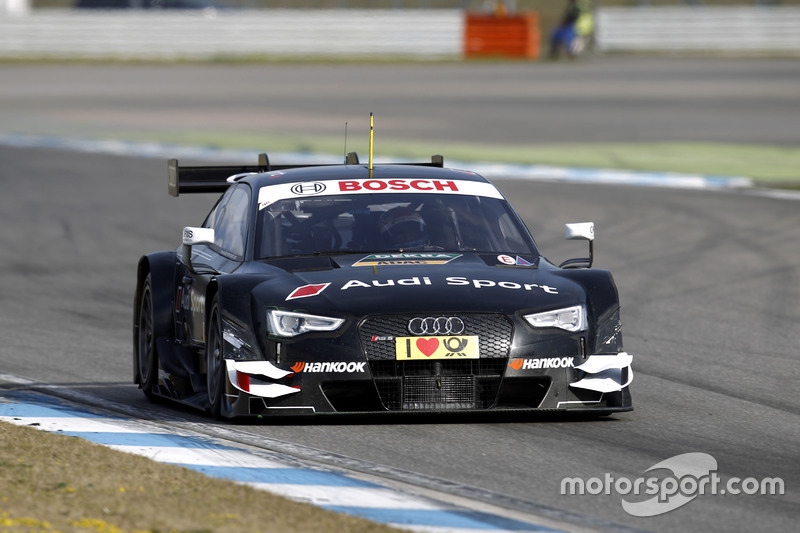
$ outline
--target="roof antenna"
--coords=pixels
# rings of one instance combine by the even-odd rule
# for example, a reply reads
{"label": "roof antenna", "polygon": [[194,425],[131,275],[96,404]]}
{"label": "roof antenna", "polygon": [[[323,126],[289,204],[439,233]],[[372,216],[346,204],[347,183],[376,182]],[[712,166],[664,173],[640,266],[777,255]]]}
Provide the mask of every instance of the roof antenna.
{"label": "roof antenna", "polygon": [[370,125],[369,148],[369,165],[368,167],[370,171],[370,176],[371,178],[373,167],[373,139],[374,139],[373,135],[374,127],[373,114],[374,113],[370,112]]}
{"label": "roof antenna", "polygon": [[347,133],[348,123],[346,120],[345,124],[344,145],[344,155],[345,163],[347,163]]}

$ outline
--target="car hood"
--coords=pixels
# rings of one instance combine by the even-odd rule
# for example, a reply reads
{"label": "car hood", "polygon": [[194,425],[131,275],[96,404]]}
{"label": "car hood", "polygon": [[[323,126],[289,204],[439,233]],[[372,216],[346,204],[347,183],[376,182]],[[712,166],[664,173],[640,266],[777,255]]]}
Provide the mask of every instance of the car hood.
{"label": "car hood", "polygon": [[264,262],[266,267],[280,269],[278,274],[256,287],[254,296],[267,305],[315,313],[335,313],[347,315],[424,312],[440,313],[461,312],[499,312],[509,314],[553,309],[585,302],[585,292],[579,284],[565,277],[564,272],[535,256],[513,256],[492,254],[424,253],[392,253],[289,259]]}

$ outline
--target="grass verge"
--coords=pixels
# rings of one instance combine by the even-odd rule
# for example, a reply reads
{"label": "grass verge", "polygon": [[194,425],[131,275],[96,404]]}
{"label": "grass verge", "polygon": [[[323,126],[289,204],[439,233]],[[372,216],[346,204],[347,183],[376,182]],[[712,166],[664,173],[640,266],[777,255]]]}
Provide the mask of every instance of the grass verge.
{"label": "grass verge", "polygon": [[[380,139],[375,146],[376,155],[428,160],[433,153],[443,154],[446,160],[499,162],[514,164],[529,164],[697,174],[724,176],[744,176],[768,186],[800,187],[800,147],[746,144],[668,142],[656,143],[585,143],[514,145],[498,145],[458,142],[429,142]],[[232,132],[166,132],[148,132],[147,137],[139,136],[138,140],[233,149],[274,152],[297,152],[342,154],[342,139],[322,136],[270,135],[230,131]],[[368,153],[368,146],[360,146],[358,138],[348,142],[348,151],[358,151],[362,157]],[[115,137],[137,140],[136,134],[119,132]]]}
{"label": "grass verge", "polygon": [[117,451],[76,438],[0,422],[0,531],[57,531],[111,533],[136,532],[237,532],[287,533],[312,531],[363,532],[389,532],[398,530],[366,520],[331,512],[311,505],[296,502],[242,485],[214,479],[184,468],[159,463],[143,457]]}

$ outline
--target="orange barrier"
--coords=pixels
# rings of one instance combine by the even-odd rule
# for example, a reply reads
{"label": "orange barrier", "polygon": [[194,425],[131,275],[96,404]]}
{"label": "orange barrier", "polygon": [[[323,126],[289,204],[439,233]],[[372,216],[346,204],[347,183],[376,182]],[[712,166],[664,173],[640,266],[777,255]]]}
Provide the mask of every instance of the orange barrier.
{"label": "orange barrier", "polygon": [[463,51],[465,57],[502,57],[521,58],[534,60],[540,57],[540,35],[538,15],[536,12],[527,12],[505,15],[501,12],[496,14],[478,13],[467,13],[465,15]]}

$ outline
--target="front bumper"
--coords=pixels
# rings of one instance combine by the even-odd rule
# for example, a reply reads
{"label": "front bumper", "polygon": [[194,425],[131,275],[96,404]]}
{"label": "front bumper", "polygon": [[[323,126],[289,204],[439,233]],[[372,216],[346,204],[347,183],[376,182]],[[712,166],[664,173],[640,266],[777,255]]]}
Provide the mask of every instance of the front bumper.
{"label": "front bumper", "polygon": [[633,410],[629,389],[633,377],[631,356],[623,351],[617,354],[534,358],[495,358],[472,363],[468,371],[455,365],[432,362],[389,372],[386,367],[405,365],[409,363],[390,363],[329,361],[321,362],[295,362],[287,369],[266,361],[227,361],[228,393],[233,415],[306,415],[332,413],[439,413],[505,411],[545,411],[607,413]]}
{"label": "front bumper", "polygon": [[[568,411],[611,412],[632,410],[629,388],[633,376],[631,355],[623,353],[618,314],[603,322],[596,333],[535,332],[517,317],[498,314],[462,314],[466,333],[479,339],[479,359],[446,358],[442,359],[397,360],[395,339],[408,335],[406,328],[410,315],[389,315],[366,317],[358,323],[352,322],[333,335],[315,332],[295,339],[270,339],[256,352],[238,331],[228,328],[224,336],[228,382],[227,392],[233,415],[262,415],[344,413],[420,413],[510,411]],[[582,355],[596,347],[601,354]]]}

